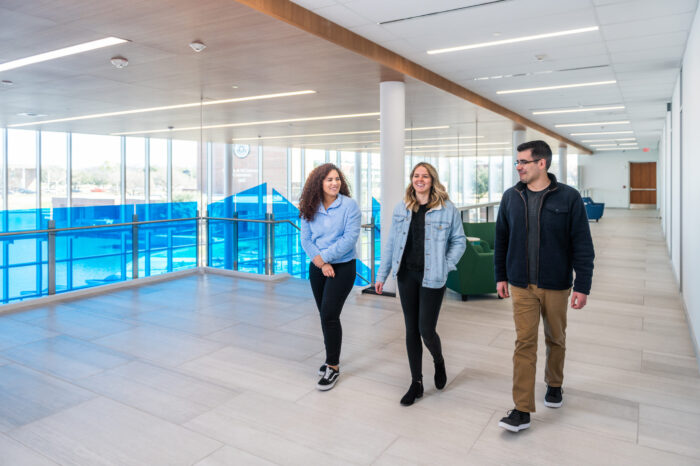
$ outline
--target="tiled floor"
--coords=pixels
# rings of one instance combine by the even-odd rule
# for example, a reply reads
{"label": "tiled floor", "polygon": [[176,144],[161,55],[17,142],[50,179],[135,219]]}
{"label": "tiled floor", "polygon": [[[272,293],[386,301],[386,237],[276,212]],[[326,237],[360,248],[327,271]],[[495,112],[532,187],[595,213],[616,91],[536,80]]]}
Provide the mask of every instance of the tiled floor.
{"label": "tiled floor", "polygon": [[[344,338],[341,378],[336,388],[324,394],[315,390],[316,371],[323,358],[320,326],[308,283],[294,279],[275,284],[211,275],[193,275],[180,279],[0,316],[0,465],[164,465],[375,464],[379,465],[518,464],[700,464],[700,374],[655,212],[608,210],[600,223],[591,223],[597,255],[593,290],[585,310],[570,310],[564,408],[553,411],[539,403],[531,429],[515,435],[498,428],[497,421],[512,405],[510,390],[514,333],[509,301],[489,296],[461,302],[455,293],[448,293],[439,323],[449,375],[447,389],[438,393],[432,385],[432,365],[425,354],[426,397],[407,409],[397,402],[409,384],[401,310],[396,299],[352,294],[343,312]],[[544,347],[540,350],[537,396],[541,401]]]}

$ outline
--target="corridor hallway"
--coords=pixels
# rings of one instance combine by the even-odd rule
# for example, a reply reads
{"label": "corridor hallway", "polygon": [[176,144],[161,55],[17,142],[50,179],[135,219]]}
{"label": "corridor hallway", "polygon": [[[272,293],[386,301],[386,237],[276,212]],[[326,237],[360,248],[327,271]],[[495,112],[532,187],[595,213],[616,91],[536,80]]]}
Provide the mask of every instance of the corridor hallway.
{"label": "corridor hallway", "polygon": [[410,380],[403,339],[403,319],[397,299],[363,295],[357,288],[343,310],[344,339],[340,379],[333,391],[316,391],[317,369],[324,359],[320,325],[308,282],[296,279],[273,283],[198,273],[168,281],[64,302],[0,316],[0,465],[82,464],[181,465],[354,464],[400,465],[501,464],[700,464],[700,374],[656,211],[607,210],[599,223],[590,223],[596,247],[593,289],[585,310],[569,310],[568,348],[564,387],[564,406],[557,410],[543,407],[544,338],[540,336],[537,394],[538,404],[531,428],[516,435],[501,430],[496,423],[512,405],[510,388],[514,334],[510,301],[490,296],[472,298],[465,303],[448,290],[439,325],[448,370],[448,386],[438,394],[433,385],[432,365],[425,351],[425,396],[410,408],[398,404]]}

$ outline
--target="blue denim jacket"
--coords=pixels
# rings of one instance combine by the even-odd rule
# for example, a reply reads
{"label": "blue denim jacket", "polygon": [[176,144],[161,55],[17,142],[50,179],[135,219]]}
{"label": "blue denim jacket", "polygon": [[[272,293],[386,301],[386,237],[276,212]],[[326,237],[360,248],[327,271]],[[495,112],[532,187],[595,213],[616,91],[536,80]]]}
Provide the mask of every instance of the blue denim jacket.
{"label": "blue denim jacket", "polygon": [[301,220],[301,241],[303,249],[311,259],[320,254],[323,261],[330,264],[347,262],[357,257],[356,250],[356,244],[359,236],[361,225],[361,212],[356,201],[339,193],[337,198],[326,211],[321,201],[314,217],[310,222],[303,218]]}
{"label": "blue denim jacket", "polygon": [[[445,205],[436,207],[427,212],[425,218],[425,266],[422,286],[429,288],[440,288],[445,285],[448,273],[456,269],[456,265],[461,258],[466,248],[466,239],[460,213],[451,202],[447,201]],[[393,269],[393,278],[398,273],[409,230],[412,214],[402,201],[394,208],[391,230],[382,249],[381,264],[375,281],[384,283],[389,273]]]}

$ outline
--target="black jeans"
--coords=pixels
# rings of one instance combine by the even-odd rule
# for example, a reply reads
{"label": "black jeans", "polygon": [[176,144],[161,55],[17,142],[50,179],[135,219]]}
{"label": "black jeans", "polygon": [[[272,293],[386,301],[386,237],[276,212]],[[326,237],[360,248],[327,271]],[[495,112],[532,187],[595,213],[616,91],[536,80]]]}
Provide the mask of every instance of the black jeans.
{"label": "black jeans", "polygon": [[354,259],[345,263],[331,264],[335,272],[335,277],[325,277],[320,269],[310,262],[309,275],[312,291],[320,314],[326,352],[326,364],[334,366],[339,365],[342,337],[342,329],[340,321],[340,314],[345,301],[354,284],[356,271],[356,261]]}
{"label": "black jeans", "polygon": [[402,268],[397,275],[397,283],[406,326],[406,345],[410,368],[413,381],[422,380],[422,347],[421,338],[430,352],[434,361],[439,363],[443,361],[441,342],[436,330],[439,313],[446,286],[438,289],[422,287],[423,273]]}

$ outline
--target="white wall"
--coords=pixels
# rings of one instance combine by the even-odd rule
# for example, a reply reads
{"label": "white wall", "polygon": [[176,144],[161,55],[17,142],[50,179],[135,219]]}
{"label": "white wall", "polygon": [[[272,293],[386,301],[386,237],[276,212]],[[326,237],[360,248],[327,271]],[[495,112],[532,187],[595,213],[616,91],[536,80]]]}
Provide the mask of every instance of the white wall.
{"label": "white wall", "polygon": [[683,105],[682,128],[681,195],[681,229],[682,292],[696,344],[696,350],[700,349],[697,345],[700,341],[700,260],[700,215],[698,215],[698,206],[700,199],[700,184],[697,179],[700,168],[700,90],[698,84],[700,80],[700,10],[697,10],[684,57],[682,73],[682,101]]}
{"label": "white wall", "polygon": [[629,162],[658,162],[658,152],[654,148],[647,153],[640,150],[620,152],[612,151],[599,152],[591,156],[580,155],[578,159],[581,177],[579,184],[580,190],[587,190],[591,198],[596,202],[604,202],[607,207],[629,208]]}
{"label": "white wall", "polygon": [[680,110],[681,106],[680,95],[680,77],[674,91],[672,102],[671,123],[671,180],[669,192],[671,199],[670,224],[671,252],[671,257],[673,268],[676,278],[680,284],[681,242],[681,212],[680,208],[681,204],[681,167]]}

